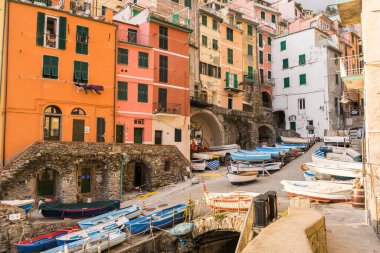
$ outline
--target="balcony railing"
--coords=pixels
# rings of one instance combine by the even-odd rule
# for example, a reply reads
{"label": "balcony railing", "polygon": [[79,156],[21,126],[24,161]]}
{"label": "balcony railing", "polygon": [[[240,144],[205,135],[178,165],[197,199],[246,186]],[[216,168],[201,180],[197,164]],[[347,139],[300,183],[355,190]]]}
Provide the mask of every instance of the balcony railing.
{"label": "balcony railing", "polygon": [[258,80],[257,74],[255,73],[243,72],[243,82],[257,82]]}
{"label": "balcony railing", "polygon": [[218,17],[223,19],[224,18],[222,12],[219,11],[212,8],[212,7],[205,5],[203,6],[201,6],[200,9],[204,11],[212,14]]}
{"label": "balcony railing", "polygon": [[57,48],[58,38],[58,36],[54,34],[45,34],[45,45],[46,47]]}
{"label": "balcony railing", "polygon": [[46,7],[52,6],[52,0],[31,0],[30,2],[34,3],[32,4],[43,6],[48,6]]}
{"label": "balcony railing", "polygon": [[153,104],[153,113],[156,114],[166,114],[179,115],[181,111],[180,109],[181,109],[180,104],[170,103],[165,104],[163,103],[156,102],[154,103]]}
{"label": "balcony railing", "polygon": [[71,1],[70,4],[70,10],[75,14],[85,16],[91,16],[91,3],[81,2],[75,1]]}
{"label": "balcony railing", "polygon": [[146,46],[150,46],[149,40],[149,36],[144,34],[141,34],[137,32],[125,30],[120,30],[118,33],[118,39],[119,41],[128,43],[133,44]]}
{"label": "balcony railing", "polygon": [[321,46],[326,47],[328,47],[329,46],[334,48],[340,51],[340,48],[338,44],[333,41],[329,39],[323,39],[319,41],[318,41],[317,45],[323,47]]}
{"label": "balcony railing", "polygon": [[339,58],[335,58],[332,60],[336,60],[338,59],[340,62],[340,69],[341,77],[343,78],[353,76],[359,76],[363,74],[364,66],[364,60],[363,55],[354,55],[352,56],[343,57]]}

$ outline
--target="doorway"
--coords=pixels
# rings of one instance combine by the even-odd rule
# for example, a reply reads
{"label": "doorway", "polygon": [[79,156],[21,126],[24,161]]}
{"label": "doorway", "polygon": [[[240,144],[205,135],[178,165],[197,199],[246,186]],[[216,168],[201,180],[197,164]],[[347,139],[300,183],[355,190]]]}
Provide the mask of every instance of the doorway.
{"label": "doorway", "polygon": [[159,88],[158,91],[159,92],[158,97],[158,104],[159,104],[158,106],[159,112],[166,112],[167,110],[167,90],[165,89]]}
{"label": "doorway", "polygon": [[50,169],[46,169],[37,174],[37,192],[38,196],[45,196],[43,197],[50,196],[54,196],[55,194],[55,181],[57,176],[55,171]]}
{"label": "doorway", "polygon": [[97,142],[105,142],[105,119],[103,118],[97,118]]}
{"label": "doorway", "polygon": [[83,120],[77,119],[73,119],[73,126],[72,141],[84,141],[84,135],[85,121]]}
{"label": "doorway", "polygon": [[50,106],[45,109],[44,114],[44,140],[57,141],[59,141],[61,136],[61,115],[62,113],[60,109],[56,106]]}
{"label": "doorway", "polygon": [[91,191],[91,168],[85,167],[83,167],[81,173],[81,193],[90,193]]}
{"label": "doorway", "polygon": [[117,125],[116,128],[116,143],[124,143],[124,125]]}
{"label": "doorway", "polygon": [[143,142],[143,128],[134,128],[134,143],[137,144],[142,144]]}
{"label": "doorway", "polygon": [[162,131],[160,130],[156,130],[155,133],[155,144],[157,145],[161,145],[162,143]]}
{"label": "doorway", "polygon": [[296,131],[296,122],[290,122],[290,129],[294,131]]}

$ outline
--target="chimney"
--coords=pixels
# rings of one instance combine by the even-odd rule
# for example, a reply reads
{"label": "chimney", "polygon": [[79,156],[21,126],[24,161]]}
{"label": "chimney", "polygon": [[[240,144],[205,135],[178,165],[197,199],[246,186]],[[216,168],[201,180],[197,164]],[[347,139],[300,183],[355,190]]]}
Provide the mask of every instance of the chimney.
{"label": "chimney", "polygon": [[104,17],[104,21],[107,22],[112,23],[113,21],[113,10],[109,8],[106,8]]}

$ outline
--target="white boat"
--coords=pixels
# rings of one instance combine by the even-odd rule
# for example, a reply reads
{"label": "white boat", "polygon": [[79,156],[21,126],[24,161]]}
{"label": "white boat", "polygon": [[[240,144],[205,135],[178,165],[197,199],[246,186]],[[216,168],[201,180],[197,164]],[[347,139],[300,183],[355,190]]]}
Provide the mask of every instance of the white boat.
{"label": "white boat", "polygon": [[253,199],[261,194],[259,193],[239,191],[224,193],[220,193],[204,192],[205,196],[207,205],[212,209],[216,210],[229,211],[247,211],[249,208]]}
{"label": "white boat", "polygon": [[203,153],[211,156],[214,158],[217,157],[223,157],[227,155],[225,154],[229,154],[234,152],[238,152],[240,150],[236,148],[237,149],[232,149],[216,151],[208,151]]}
{"label": "white boat", "polygon": [[231,184],[235,185],[236,184],[244,184],[252,182],[256,180],[258,175],[258,172],[256,171],[247,171],[245,172],[229,172],[227,173],[227,177]]}
{"label": "white boat", "polygon": [[214,157],[214,155],[210,155],[203,152],[201,153],[194,153],[192,154],[192,158],[196,159],[209,160],[213,159]]}
{"label": "white boat", "polygon": [[277,143],[275,143],[275,147],[278,148],[287,148],[289,150],[298,150],[301,148],[298,146],[287,146]]}
{"label": "white boat", "polygon": [[325,136],[323,140],[326,143],[350,143],[350,137],[346,136]]}
{"label": "white boat", "polygon": [[[229,145],[213,146],[208,147],[208,150],[210,151],[214,151],[231,150],[239,150],[240,148],[240,146],[236,144],[231,144]],[[237,151],[232,151],[235,152]]]}
{"label": "white boat", "polygon": [[281,136],[281,140],[286,143],[291,143],[304,144],[308,144],[310,143],[310,139],[301,138],[297,137],[287,137]]}
{"label": "white boat", "polygon": [[324,202],[333,202],[346,201],[351,199],[350,192],[354,185],[346,184],[341,184],[328,182],[310,181],[294,181],[282,180],[281,183],[284,187],[283,191],[292,196],[299,196],[306,197],[313,200]]}
{"label": "white boat", "polygon": [[316,163],[308,162],[303,165],[306,170],[310,170],[314,173],[325,174],[335,176],[344,177],[348,177],[352,178],[361,177],[362,175],[362,168],[351,168],[337,167],[333,167],[329,165],[318,164]]}
{"label": "white boat", "polygon": [[32,206],[35,200],[33,199],[27,199],[25,200],[2,200],[1,199],[0,204],[3,204],[13,206],[24,209],[26,214],[27,213],[28,213]]}
{"label": "white boat", "polygon": [[325,157],[323,152],[319,150],[316,150],[312,155],[312,161],[316,164],[322,165],[339,168],[343,168],[359,170],[362,169],[362,163],[360,162],[354,162],[351,157],[350,161],[348,157],[341,154],[331,153],[327,153],[330,154],[329,157]]}
{"label": "white boat", "polygon": [[205,171],[207,165],[205,160],[192,160],[191,162],[191,166],[193,171]]}
{"label": "white boat", "polygon": [[260,172],[267,171],[275,171],[280,170],[281,166],[281,162],[276,162],[272,163],[267,163],[263,165],[261,164],[240,163],[232,164],[231,167],[231,171],[233,172],[237,172],[237,171],[241,172],[252,171],[256,171]]}

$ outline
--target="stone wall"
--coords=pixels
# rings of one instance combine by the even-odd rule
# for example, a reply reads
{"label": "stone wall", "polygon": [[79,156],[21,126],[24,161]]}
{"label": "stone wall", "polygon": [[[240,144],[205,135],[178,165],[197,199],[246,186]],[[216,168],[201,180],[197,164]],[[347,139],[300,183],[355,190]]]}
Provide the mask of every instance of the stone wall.
{"label": "stone wall", "polygon": [[[48,170],[53,171],[54,177],[54,195],[59,197],[62,202],[69,203],[85,200],[90,197],[95,200],[112,199],[120,199],[120,170],[122,162],[127,165],[129,161],[138,160],[144,163],[150,175],[147,179],[149,186],[148,190],[153,190],[159,187],[180,181],[187,175],[186,168],[190,164],[175,146],[153,145],[130,145],[106,143],[82,143],[60,142],[37,142],[4,167],[0,174],[0,186],[1,198],[8,199],[24,199],[31,198],[38,199],[38,181],[42,173]],[[90,192],[82,191],[83,168],[91,171]],[[123,173],[123,182],[134,182],[134,174]]]}

